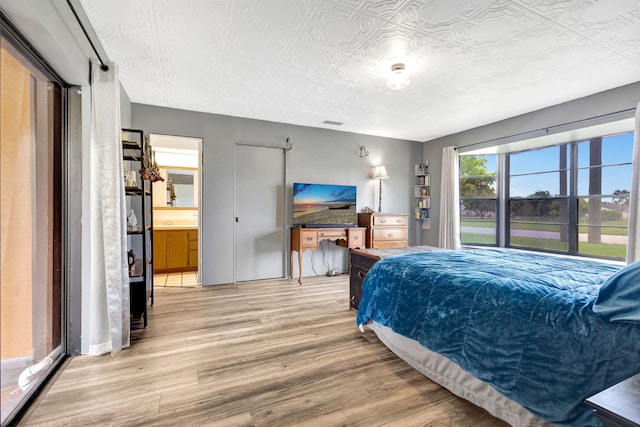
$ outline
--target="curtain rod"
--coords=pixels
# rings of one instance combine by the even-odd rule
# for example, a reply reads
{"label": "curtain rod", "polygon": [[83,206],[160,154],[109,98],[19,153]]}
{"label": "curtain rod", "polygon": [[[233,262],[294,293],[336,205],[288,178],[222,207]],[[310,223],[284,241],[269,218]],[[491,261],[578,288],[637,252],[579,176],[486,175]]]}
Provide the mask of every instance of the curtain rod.
{"label": "curtain rod", "polygon": [[81,21],[80,18],[72,4],[70,0],[67,0],[67,4],[73,13],[85,36],[88,41],[101,64],[101,70],[106,72],[110,69],[102,59],[89,35]]}
{"label": "curtain rod", "polygon": [[614,112],[579,120],[572,121],[543,128],[536,129],[501,137],[478,142],[458,147],[457,145],[455,149],[471,147],[496,142],[503,140],[515,138],[529,134],[534,134],[540,132],[547,134],[549,134],[550,130],[576,124],[607,117],[631,112],[635,112],[636,108],[629,108],[627,109],[621,110]]}

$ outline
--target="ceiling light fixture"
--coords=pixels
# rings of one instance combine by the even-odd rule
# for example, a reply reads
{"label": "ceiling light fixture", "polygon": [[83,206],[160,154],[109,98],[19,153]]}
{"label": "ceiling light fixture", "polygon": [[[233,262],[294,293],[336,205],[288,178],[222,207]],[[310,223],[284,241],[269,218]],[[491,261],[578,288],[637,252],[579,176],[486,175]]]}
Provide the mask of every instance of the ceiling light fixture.
{"label": "ceiling light fixture", "polygon": [[391,66],[391,74],[387,80],[386,85],[389,88],[395,90],[400,90],[406,88],[410,84],[410,80],[408,75],[405,70],[405,63],[396,63]]}

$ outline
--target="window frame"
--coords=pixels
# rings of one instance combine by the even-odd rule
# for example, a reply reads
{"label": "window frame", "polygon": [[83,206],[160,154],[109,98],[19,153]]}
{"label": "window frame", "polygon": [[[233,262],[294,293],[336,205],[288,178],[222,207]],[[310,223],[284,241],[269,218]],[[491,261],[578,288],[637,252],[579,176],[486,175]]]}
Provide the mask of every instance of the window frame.
{"label": "window frame", "polygon": [[[484,244],[462,241],[463,230],[461,226],[460,239],[463,246],[493,246],[582,257],[587,258],[623,261],[621,257],[602,255],[580,251],[579,233],[580,227],[588,226],[579,216],[579,200],[589,197],[612,198],[613,194],[583,195],[578,194],[579,176],[579,171],[595,167],[604,170],[608,167],[632,164],[631,160],[627,162],[604,163],[600,161],[598,166],[578,166],[578,148],[580,143],[587,142],[597,139],[605,140],[617,136],[631,134],[633,139],[633,129],[622,130],[618,129],[612,132],[602,132],[602,134],[550,144],[538,147],[529,147],[517,151],[517,145],[509,147],[508,151],[500,151],[498,147],[494,147],[497,167],[496,176],[496,244]],[[556,146],[566,146],[567,167],[553,170],[559,173],[567,172],[568,187],[565,195],[551,195],[543,199],[552,200],[566,200],[566,210],[567,220],[566,224],[560,222],[549,223],[561,227],[566,226],[567,251],[515,245],[511,241],[511,201],[531,200],[531,197],[511,197],[511,176],[519,176],[534,175],[551,171],[546,170],[529,173],[520,173],[511,175],[511,156],[526,152]],[[476,152],[460,153],[460,156],[467,156],[488,155]],[[608,226],[601,223],[596,227],[611,228],[622,228],[623,226]],[[460,197],[461,207],[464,200],[469,199]],[[629,176],[629,186],[631,181],[631,176]],[[604,157],[604,150],[600,153]]]}

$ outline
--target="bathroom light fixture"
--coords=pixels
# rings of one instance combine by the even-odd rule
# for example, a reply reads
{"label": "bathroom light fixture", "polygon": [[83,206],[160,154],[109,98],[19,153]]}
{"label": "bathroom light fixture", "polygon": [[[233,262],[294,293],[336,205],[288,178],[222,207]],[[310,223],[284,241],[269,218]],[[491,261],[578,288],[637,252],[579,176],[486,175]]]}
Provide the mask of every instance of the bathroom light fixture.
{"label": "bathroom light fixture", "polygon": [[389,178],[387,171],[385,166],[381,165],[376,166],[372,169],[370,178],[379,180],[379,198],[378,213],[382,212],[381,208],[382,190],[382,180]]}
{"label": "bathroom light fixture", "polygon": [[389,88],[395,90],[400,90],[406,88],[410,84],[410,80],[408,75],[405,69],[405,63],[396,63],[391,66],[391,74],[387,80],[386,85]]}

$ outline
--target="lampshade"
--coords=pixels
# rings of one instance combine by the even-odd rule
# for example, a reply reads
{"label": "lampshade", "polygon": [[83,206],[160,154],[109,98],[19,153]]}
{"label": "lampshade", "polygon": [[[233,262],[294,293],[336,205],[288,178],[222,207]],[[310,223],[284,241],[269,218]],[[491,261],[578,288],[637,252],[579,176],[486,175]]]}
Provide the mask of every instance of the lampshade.
{"label": "lampshade", "polygon": [[401,63],[396,63],[391,66],[391,74],[387,80],[386,85],[389,88],[395,90],[400,90],[406,87],[410,84],[410,80],[408,75],[405,69],[405,64]]}
{"label": "lampshade", "polygon": [[375,166],[372,170],[370,179],[385,179],[389,178],[386,168],[384,165],[378,165],[380,166]]}

